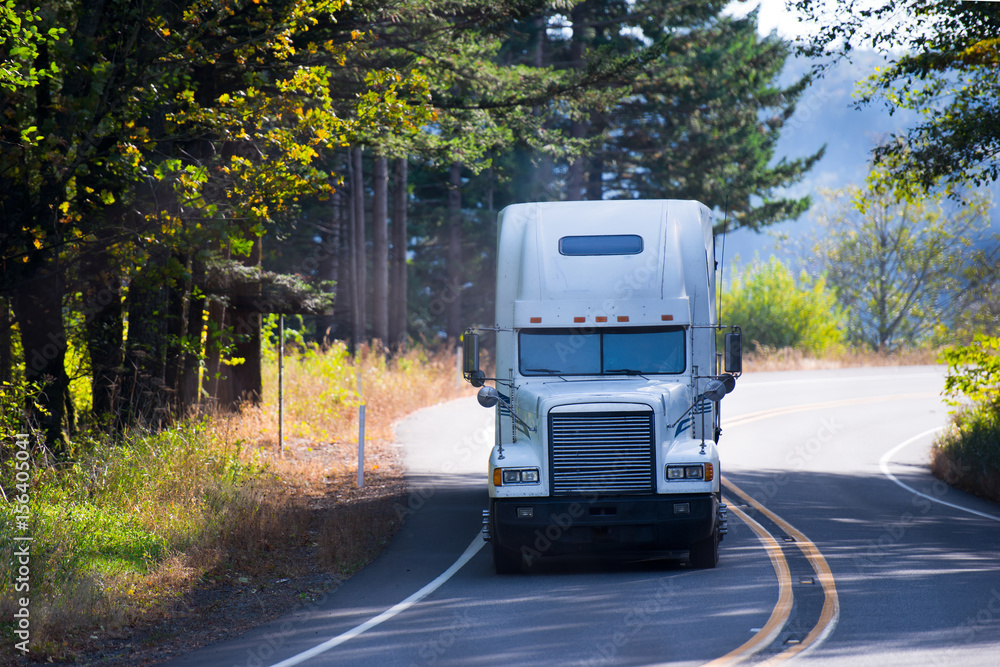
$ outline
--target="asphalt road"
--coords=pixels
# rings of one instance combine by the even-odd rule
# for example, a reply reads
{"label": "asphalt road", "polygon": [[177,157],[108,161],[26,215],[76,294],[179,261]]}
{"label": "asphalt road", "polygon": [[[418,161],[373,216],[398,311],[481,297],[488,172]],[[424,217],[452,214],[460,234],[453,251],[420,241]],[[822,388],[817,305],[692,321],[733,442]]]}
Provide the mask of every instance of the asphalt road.
{"label": "asphalt road", "polygon": [[548,664],[565,665],[747,664],[898,665],[1000,665],[1000,508],[937,483],[927,470],[928,452],[936,430],[946,424],[948,407],[941,402],[942,370],[935,366],[753,374],[743,378],[723,403],[722,465],[731,523],[716,570],[690,570],[683,561],[550,563],[523,575],[496,576],[479,534],[481,510],[487,506],[485,467],[492,440],[492,414],[468,398],[426,409],[402,422],[396,433],[412,479],[409,501],[398,508],[404,527],[381,558],[323,599],[235,640],[202,649],[170,664],[182,665],[444,665]]}

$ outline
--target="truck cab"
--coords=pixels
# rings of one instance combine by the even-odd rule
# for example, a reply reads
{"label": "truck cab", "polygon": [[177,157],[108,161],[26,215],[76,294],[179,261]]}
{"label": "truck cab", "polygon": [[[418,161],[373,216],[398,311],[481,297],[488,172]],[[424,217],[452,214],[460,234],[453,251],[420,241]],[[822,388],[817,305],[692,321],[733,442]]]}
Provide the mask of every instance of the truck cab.
{"label": "truck cab", "polygon": [[[726,509],[720,493],[719,400],[732,389],[740,372],[738,327],[726,335],[726,373],[720,373],[716,352],[715,259],[710,210],[698,202],[670,199],[516,204],[499,212],[496,323],[466,332],[463,371],[466,379],[480,388],[479,403],[496,411],[496,433],[488,470],[490,505],[484,513],[484,536],[491,544],[497,573],[515,572],[547,556],[612,553],[643,558],[687,552],[693,567],[711,568],[718,562],[718,545],[726,531]],[[495,377],[487,378],[479,366],[480,335],[487,330],[495,334]]]}

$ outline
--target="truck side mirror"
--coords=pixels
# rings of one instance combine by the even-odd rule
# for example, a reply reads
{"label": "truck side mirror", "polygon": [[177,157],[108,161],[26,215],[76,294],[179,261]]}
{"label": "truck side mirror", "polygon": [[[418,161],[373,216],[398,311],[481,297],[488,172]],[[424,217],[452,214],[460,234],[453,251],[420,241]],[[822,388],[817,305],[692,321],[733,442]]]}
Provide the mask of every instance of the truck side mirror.
{"label": "truck side mirror", "polygon": [[724,370],[728,373],[738,374],[742,374],[742,350],[741,331],[734,332],[725,334],[725,366]]}
{"label": "truck side mirror", "polygon": [[463,378],[475,387],[481,387],[484,385],[485,373],[480,370],[479,335],[468,330],[463,336]]}
{"label": "truck side mirror", "polygon": [[477,399],[481,406],[488,408],[494,407],[499,401],[499,395],[497,390],[493,387],[483,386],[479,391],[477,395]]}
{"label": "truck side mirror", "polygon": [[709,380],[701,397],[702,399],[714,402],[719,402],[729,392],[727,392],[725,383],[721,380],[712,378],[714,379]]}

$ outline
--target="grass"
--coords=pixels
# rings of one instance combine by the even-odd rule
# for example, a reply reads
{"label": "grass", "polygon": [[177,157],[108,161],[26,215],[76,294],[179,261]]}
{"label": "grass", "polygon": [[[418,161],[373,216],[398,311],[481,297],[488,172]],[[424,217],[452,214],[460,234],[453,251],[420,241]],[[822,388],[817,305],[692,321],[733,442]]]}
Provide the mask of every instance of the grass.
{"label": "grass", "polygon": [[[31,472],[29,526],[17,535],[31,535],[31,643],[34,659],[74,660],[95,649],[95,638],[145,636],[164,635],[164,621],[182,619],[192,605],[225,606],[241,595],[260,597],[270,582],[327,571],[326,585],[359,569],[383,548],[399,525],[392,504],[405,491],[401,467],[391,447],[393,421],[416,409],[469,391],[457,383],[454,353],[436,355],[417,349],[388,361],[382,353],[366,349],[353,359],[340,344],[330,348],[304,347],[288,355],[285,365],[286,447],[279,453],[277,446],[276,358],[273,350],[265,354],[265,396],[261,405],[234,415],[198,415],[159,433],[135,430],[116,439],[94,432],[75,439],[73,463],[35,467]],[[7,557],[0,564],[0,632],[12,637],[12,619],[21,594],[14,589],[18,563]],[[358,406],[367,403],[366,488],[355,488]],[[0,550],[12,554],[16,527],[11,504],[0,504]],[[9,499],[16,489],[12,459],[1,462],[0,479]],[[360,374],[363,394],[356,392]]]}
{"label": "grass", "polygon": [[954,414],[947,430],[938,436],[932,450],[932,472],[947,483],[979,496],[1000,503],[1000,407],[983,404],[974,404],[963,408]]}
{"label": "grass", "polygon": [[812,356],[794,348],[776,348],[754,344],[755,349],[744,353],[743,369],[747,373],[771,371],[833,369],[856,367],[929,365],[937,364],[938,351],[929,349],[920,349],[904,350],[891,353],[849,349],[819,357]]}

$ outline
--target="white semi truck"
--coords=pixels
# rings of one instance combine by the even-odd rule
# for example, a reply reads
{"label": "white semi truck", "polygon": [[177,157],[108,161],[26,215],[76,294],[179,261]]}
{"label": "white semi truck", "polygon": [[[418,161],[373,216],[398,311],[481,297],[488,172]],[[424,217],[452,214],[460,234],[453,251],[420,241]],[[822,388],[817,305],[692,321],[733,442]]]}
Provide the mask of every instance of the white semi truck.
{"label": "white semi truck", "polygon": [[[741,372],[741,340],[738,326],[725,335],[725,373],[720,373],[716,345],[715,254],[710,211],[699,202],[675,200],[631,200],[516,204],[499,213],[495,326],[469,329],[464,336],[463,376],[479,389],[479,403],[496,411],[496,435],[489,463],[489,509],[484,512],[484,538],[491,543],[496,573],[512,573],[545,556],[612,553],[640,557],[688,555],[692,567],[711,568],[718,562],[718,545],[726,531],[726,509],[720,493],[719,403]],[[486,377],[480,366],[480,338],[486,331],[495,333],[495,377]]]}

